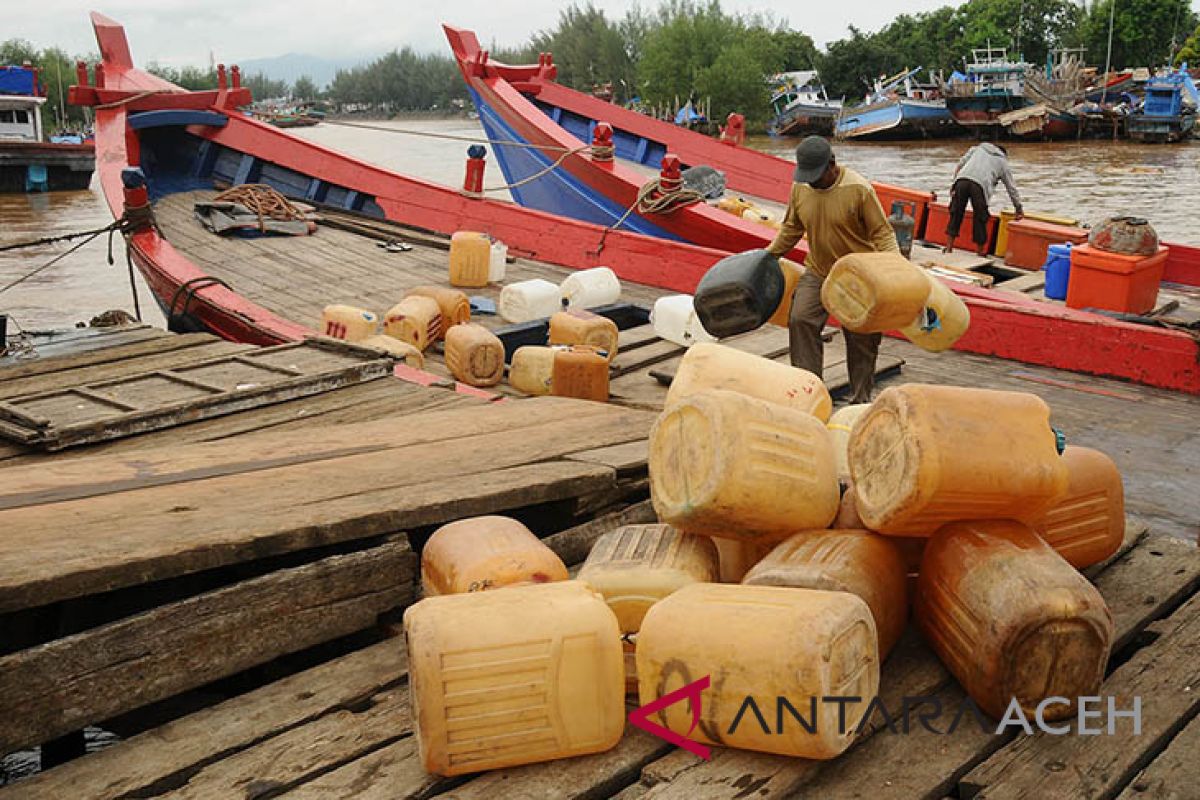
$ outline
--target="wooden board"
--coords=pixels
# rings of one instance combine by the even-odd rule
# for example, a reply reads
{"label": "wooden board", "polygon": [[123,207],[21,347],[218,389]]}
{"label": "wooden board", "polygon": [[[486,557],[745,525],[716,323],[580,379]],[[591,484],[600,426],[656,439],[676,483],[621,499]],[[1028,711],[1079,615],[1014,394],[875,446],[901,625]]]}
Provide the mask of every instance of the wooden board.
{"label": "wooden board", "polygon": [[[605,466],[552,460],[576,452],[646,438],[652,416],[602,404],[545,397],[516,404],[498,404],[447,412],[442,419],[411,420],[405,427],[386,420],[340,431],[346,447],[372,447],[371,452],[333,453],[313,461],[261,469],[245,456],[259,448],[252,436],[223,445],[224,469],[218,469],[210,452],[194,455],[188,446],[174,452],[178,470],[200,458],[208,472],[181,475],[180,482],[154,486],[117,485],[108,494],[0,510],[0,525],[8,534],[0,540],[0,611],[7,611],[317,545],[377,535],[465,516],[590,493],[615,485],[615,470]],[[314,438],[311,433],[288,434],[303,447]],[[88,547],[80,548],[78,531],[86,531]],[[97,461],[97,474],[107,474]]]}
{"label": "wooden board", "polygon": [[24,708],[23,714],[0,716],[0,753],[36,744],[313,645],[369,627],[381,612],[410,603],[413,596],[415,557],[402,536],[395,541],[356,553],[331,557],[300,567],[281,570],[159,607],[128,618],[0,658],[0,709]]}
{"label": "wooden board", "polygon": [[395,363],[390,357],[334,340],[317,338],[225,356],[197,363],[0,400],[0,433],[24,444],[55,450],[75,445],[118,438],[216,416],[387,376]]}

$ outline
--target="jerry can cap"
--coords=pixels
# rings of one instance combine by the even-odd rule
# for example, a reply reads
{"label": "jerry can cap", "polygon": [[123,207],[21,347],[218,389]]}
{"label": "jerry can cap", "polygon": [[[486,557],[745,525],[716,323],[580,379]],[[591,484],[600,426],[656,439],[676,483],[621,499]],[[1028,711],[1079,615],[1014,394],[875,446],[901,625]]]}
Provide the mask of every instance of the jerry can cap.
{"label": "jerry can cap", "polygon": [[1067,445],[1067,438],[1064,432],[1056,428],[1051,427],[1055,436],[1055,440],[1057,452],[1060,456],[1063,454]]}

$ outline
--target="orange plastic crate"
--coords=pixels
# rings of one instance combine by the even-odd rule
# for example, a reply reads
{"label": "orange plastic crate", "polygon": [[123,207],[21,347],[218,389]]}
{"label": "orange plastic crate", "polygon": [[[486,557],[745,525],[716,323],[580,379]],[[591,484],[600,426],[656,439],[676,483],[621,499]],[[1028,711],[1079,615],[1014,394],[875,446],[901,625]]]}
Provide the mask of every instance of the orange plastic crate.
{"label": "orange plastic crate", "polygon": [[1066,226],[1029,219],[1009,221],[1005,258],[1006,264],[1027,269],[1039,269],[1046,263],[1049,245],[1068,243],[1076,245],[1087,242],[1088,232],[1081,228]]}
{"label": "orange plastic crate", "polygon": [[1161,245],[1155,255],[1124,255],[1096,249],[1085,244],[1073,248],[1071,252],[1071,269],[1066,304],[1073,308],[1097,308],[1139,314],[1149,312],[1156,306],[1158,290],[1169,249]]}
{"label": "orange plastic crate", "polygon": [[[947,244],[946,228],[949,222],[949,208],[947,204],[939,203],[931,203],[928,207],[928,211],[924,239],[931,244],[942,245]],[[966,212],[955,243],[956,248],[960,248],[974,251],[975,244],[972,238],[973,211],[968,208]],[[990,216],[988,228],[988,252],[991,252],[994,245],[999,221],[996,216]]]}

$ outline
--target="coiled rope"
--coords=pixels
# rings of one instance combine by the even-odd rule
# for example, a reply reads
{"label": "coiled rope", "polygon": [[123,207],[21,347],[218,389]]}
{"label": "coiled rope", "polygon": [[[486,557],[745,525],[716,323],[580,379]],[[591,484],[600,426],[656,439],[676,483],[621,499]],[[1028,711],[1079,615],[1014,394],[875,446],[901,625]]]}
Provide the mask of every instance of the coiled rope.
{"label": "coiled rope", "polygon": [[224,202],[237,203],[256,215],[258,219],[259,230],[265,232],[265,223],[267,219],[283,221],[307,221],[307,216],[283,195],[271,186],[264,184],[243,184],[231,188],[215,196],[211,202]]}

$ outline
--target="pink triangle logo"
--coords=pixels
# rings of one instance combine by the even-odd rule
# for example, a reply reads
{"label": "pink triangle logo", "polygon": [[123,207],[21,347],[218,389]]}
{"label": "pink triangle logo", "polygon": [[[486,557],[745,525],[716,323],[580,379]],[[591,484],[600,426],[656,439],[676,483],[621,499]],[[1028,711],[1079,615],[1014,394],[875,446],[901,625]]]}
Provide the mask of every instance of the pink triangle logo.
{"label": "pink triangle logo", "polygon": [[692,723],[688,731],[689,736],[701,720],[701,692],[710,687],[710,675],[699,679],[661,697],[656,700],[629,713],[628,719],[631,724],[690,752],[705,760],[709,760],[711,756],[711,749],[697,742],[653,722],[648,718],[653,714],[686,698],[691,701]]}

